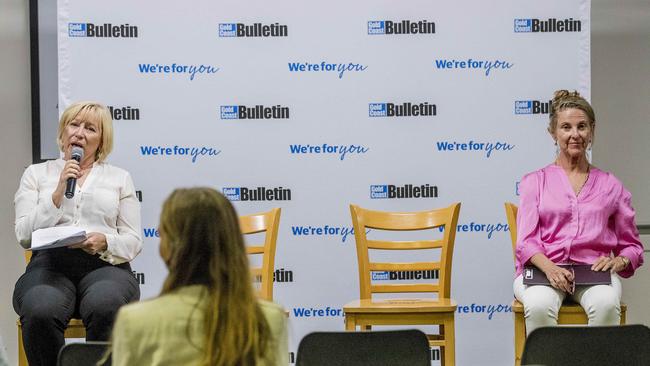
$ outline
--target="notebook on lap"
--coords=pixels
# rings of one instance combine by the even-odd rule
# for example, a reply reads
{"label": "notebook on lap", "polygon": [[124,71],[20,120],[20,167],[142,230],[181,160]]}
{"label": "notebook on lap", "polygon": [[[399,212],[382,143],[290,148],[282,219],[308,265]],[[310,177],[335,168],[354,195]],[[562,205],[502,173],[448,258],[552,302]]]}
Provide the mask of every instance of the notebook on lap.
{"label": "notebook on lap", "polygon": [[[611,284],[611,273],[608,271],[591,271],[591,265],[575,264],[564,264],[559,266],[568,270],[573,271],[576,285],[586,285]],[[544,273],[535,266],[525,266],[523,272],[523,283],[526,285],[550,285],[548,279]]]}

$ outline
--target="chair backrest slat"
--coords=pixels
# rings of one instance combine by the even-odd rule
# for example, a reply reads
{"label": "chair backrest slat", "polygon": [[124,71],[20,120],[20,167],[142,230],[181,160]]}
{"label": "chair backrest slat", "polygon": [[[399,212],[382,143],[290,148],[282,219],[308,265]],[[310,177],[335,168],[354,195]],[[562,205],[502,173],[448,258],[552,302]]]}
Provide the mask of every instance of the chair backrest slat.
{"label": "chair backrest slat", "polygon": [[387,284],[385,285],[371,285],[371,291],[374,293],[421,293],[430,292],[435,293],[439,291],[439,286],[432,284],[392,284]]}
{"label": "chair backrest slat", "polygon": [[368,248],[371,249],[396,250],[409,250],[430,249],[434,249],[441,248],[444,244],[444,240],[430,240],[408,241],[389,241],[371,240],[367,240]]}
{"label": "chair backrest slat", "polygon": [[415,271],[432,270],[436,270],[440,269],[440,262],[420,262],[398,263],[385,263],[369,262],[368,267],[369,271]]}
{"label": "chair backrest slat", "polygon": [[263,254],[264,252],[265,247],[263,246],[247,246],[246,248],[247,254]]}

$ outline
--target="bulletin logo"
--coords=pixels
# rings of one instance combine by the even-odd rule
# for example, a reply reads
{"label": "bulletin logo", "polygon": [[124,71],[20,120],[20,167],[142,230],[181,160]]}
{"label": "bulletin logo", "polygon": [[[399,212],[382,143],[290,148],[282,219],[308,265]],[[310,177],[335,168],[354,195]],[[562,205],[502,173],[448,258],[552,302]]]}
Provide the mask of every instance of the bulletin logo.
{"label": "bulletin logo", "polygon": [[[292,270],[288,270],[284,268],[276,269],[273,273],[273,282],[279,283],[283,283],[294,282],[294,274]],[[258,282],[261,282],[262,279],[260,274],[254,279]]]}
{"label": "bulletin logo", "polygon": [[367,22],[367,30],[369,35],[382,35],[405,34],[435,34],[435,22],[431,22],[426,20],[417,21],[405,20],[394,21],[388,20],[375,20]]}
{"label": "bulletin logo", "polygon": [[291,189],[280,187],[271,188],[263,187],[247,188],[249,187],[223,187],[222,192],[230,201],[287,201],[291,200]]}
{"label": "bulletin logo", "polygon": [[218,33],[219,37],[288,37],[288,26],[277,23],[270,24],[254,23],[249,25],[242,23],[219,23],[218,28]]}
{"label": "bulletin logo", "polygon": [[515,101],[514,108],[514,114],[548,114],[552,103],[552,101],[544,102],[536,100],[521,100]]}
{"label": "bulletin logo", "polygon": [[68,23],[68,33],[69,37],[117,38],[138,38],[138,27],[130,24],[113,25],[112,23],[97,24],[89,23]]}
{"label": "bulletin logo", "polygon": [[392,199],[415,198],[438,198],[438,186],[426,184],[420,185],[406,184],[401,186],[384,184],[386,185],[370,185],[370,199]]}
{"label": "bulletin logo", "polygon": [[135,107],[129,106],[122,107],[116,106],[107,106],[113,120],[140,120],[140,109]]}
{"label": "bulletin logo", "polygon": [[369,117],[412,117],[419,116],[424,117],[435,116],[437,113],[437,109],[435,104],[430,104],[427,102],[417,103],[405,102],[403,103],[369,103]]}
{"label": "bulletin logo", "polygon": [[373,271],[370,278],[374,281],[397,280],[424,280],[439,279],[439,270],[418,270],[414,271]]}
{"label": "bulletin logo", "polygon": [[271,106],[257,105],[253,106],[237,105],[225,105],[220,107],[220,118],[223,119],[289,119],[290,115],[290,111],[289,107],[279,105]]}
{"label": "bulletin logo", "polygon": [[542,20],[535,18],[518,18],[514,20],[514,33],[535,33],[542,32],[540,33],[553,32],[581,32],[581,21],[573,19],[574,18],[562,19],[550,18],[546,20]]}

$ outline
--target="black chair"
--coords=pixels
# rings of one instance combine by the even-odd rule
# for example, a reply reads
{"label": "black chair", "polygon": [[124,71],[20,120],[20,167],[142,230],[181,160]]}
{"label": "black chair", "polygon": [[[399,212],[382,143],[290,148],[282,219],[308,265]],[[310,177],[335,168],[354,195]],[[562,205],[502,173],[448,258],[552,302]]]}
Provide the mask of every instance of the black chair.
{"label": "black chair", "polygon": [[[109,342],[87,342],[85,343],[70,343],[63,346],[59,353],[57,363],[58,366],[96,366],[98,363],[104,356],[109,346]],[[111,365],[110,356],[109,359],[102,364],[107,366]]]}
{"label": "black chair", "polygon": [[544,327],[536,329],[528,336],[525,344],[521,362],[522,365],[577,366],[622,365],[630,366],[641,365],[650,365],[650,328],[643,325],[624,325],[620,326],[600,326],[586,327],[582,326],[558,327]]}
{"label": "black chair", "polygon": [[297,355],[296,366],[419,366],[431,366],[431,355],[427,336],[419,330],[402,330],[404,331],[350,332],[317,332],[308,334],[300,342]]}

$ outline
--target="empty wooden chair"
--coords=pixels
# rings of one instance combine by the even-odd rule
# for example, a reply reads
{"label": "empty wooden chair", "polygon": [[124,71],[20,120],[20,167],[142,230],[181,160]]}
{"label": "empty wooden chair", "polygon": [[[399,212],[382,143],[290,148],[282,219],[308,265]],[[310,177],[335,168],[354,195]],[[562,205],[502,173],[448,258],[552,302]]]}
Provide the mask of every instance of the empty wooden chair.
{"label": "empty wooden chair", "polygon": [[[439,325],[439,334],[428,335],[430,347],[440,347],[442,365],[455,365],[455,344],[454,316],[457,306],[456,302],[450,298],[452,256],[460,203],[456,203],[446,208],[419,212],[387,212],[366,210],[355,205],[350,205],[357,250],[360,296],[359,300],[352,301],[344,306],[346,330],[353,331],[359,326],[363,330],[370,330],[372,325]],[[433,258],[420,262],[402,263],[370,262],[369,250],[384,250],[393,251],[423,249],[440,249],[439,261]],[[444,226],[443,239],[437,240],[398,241],[369,240],[366,235],[366,229],[374,229],[394,231],[407,231],[432,229]],[[438,271],[438,278],[428,283],[391,284],[376,284],[371,281],[373,271],[419,271],[422,270]],[[399,294],[402,293],[420,293],[422,297],[415,299],[373,299],[373,294]],[[431,230],[422,233],[432,235]]]}

